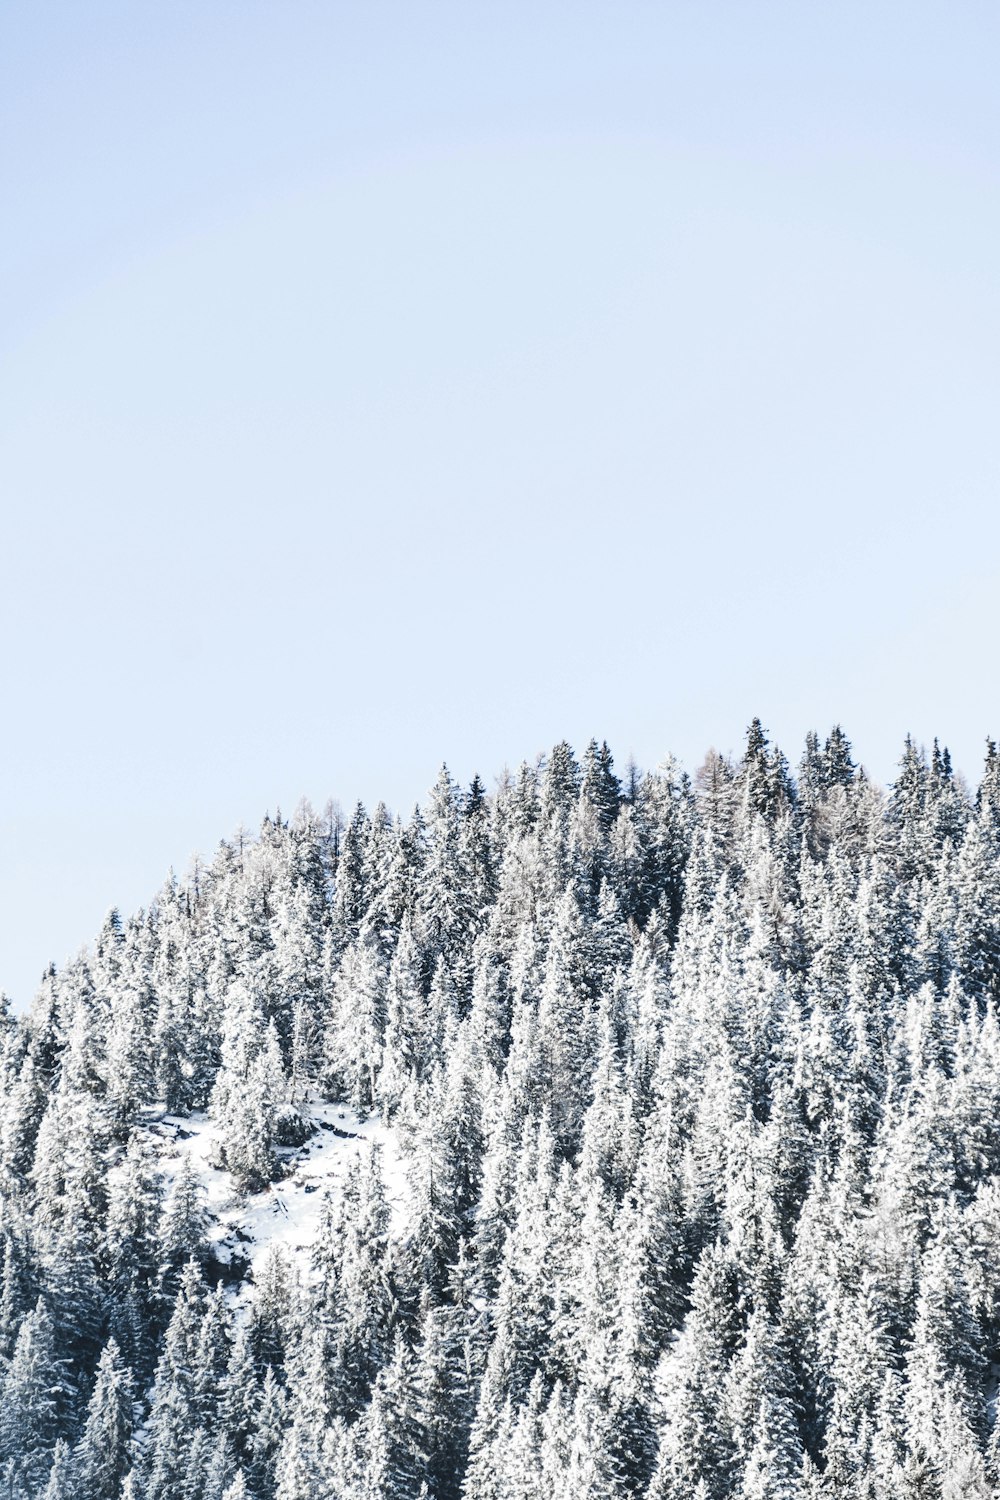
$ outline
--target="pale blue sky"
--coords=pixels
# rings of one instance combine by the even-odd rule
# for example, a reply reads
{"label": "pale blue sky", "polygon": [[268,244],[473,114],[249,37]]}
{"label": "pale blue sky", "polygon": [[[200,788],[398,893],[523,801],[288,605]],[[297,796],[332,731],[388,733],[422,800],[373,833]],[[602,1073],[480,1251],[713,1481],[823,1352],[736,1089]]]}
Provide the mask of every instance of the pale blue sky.
{"label": "pale blue sky", "polygon": [[0,15],[0,484],[3,501],[3,857],[0,872],[0,982],[23,1004],[48,958],[61,961],[91,936],[108,906],[146,903],[170,865],[301,795],[411,805],[445,758],[462,779],[592,732],[647,766],[672,749],[693,767],[709,744],[735,749],[755,712],[795,761],[806,729],[842,721],[874,775],[889,779],[905,732],[947,739],[961,768],[977,776],[985,733],[1000,734],[996,629],[1000,380],[1000,13],[994,3],[884,3],[420,3],[179,0],[163,5],[8,0]]}

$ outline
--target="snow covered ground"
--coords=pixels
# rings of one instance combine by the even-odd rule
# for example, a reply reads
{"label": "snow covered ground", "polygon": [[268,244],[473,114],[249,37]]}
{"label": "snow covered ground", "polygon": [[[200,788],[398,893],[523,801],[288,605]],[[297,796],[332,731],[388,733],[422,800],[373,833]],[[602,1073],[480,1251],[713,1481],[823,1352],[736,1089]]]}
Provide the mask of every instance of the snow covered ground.
{"label": "snow covered ground", "polygon": [[390,1234],[400,1235],[407,1219],[406,1177],[396,1134],[373,1119],[363,1121],[348,1104],[318,1101],[302,1106],[303,1113],[316,1129],[303,1146],[279,1151],[285,1176],[258,1194],[239,1194],[229,1173],[213,1164],[217,1135],[216,1124],[200,1111],[189,1116],[155,1115],[149,1119],[148,1131],[155,1140],[158,1165],[169,1187],[186,1155],[203,1190],[210,1221],[209,1237],[219,1260],[226,1263],[242,1260],[248,1263],[252,1275],[274,1245],[284,1249],[305,1280],[309,1276],[309,1250],[316,1239],[327,1194],[339,1192],[349,1165],[362,1152],[379,1147],[381,1172],[391,1216]]}

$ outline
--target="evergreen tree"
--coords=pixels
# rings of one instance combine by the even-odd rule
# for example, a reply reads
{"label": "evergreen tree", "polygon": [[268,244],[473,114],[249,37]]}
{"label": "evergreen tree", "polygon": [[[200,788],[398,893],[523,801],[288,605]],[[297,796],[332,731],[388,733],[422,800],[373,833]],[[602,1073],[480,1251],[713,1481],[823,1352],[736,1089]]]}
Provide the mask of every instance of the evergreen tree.
{"label": "evergreen tree", "polygon": [[45,1301],[40,1298],[21,1326],[3,1382],[0,1410],[0,1465],[6,1465],[13,1481],[27,1486],[40,1485],[48,1472],[57,1441],[70,1424],[73,1416],[74,1394],[66,1364],[58,1353],[54,1326]]}
{"label": "evergreen tree", "polygon": [[133,1431],[133,1395],[128,1371],[123,1363],[116,1342],[112,1339],[105,1347],[98,1366],[96,1383],[88,1408],[84,1429],[74,1455],[75,1482],[80,1500],[117,1500],[123,1478],[129,1466],[130,1445]]}

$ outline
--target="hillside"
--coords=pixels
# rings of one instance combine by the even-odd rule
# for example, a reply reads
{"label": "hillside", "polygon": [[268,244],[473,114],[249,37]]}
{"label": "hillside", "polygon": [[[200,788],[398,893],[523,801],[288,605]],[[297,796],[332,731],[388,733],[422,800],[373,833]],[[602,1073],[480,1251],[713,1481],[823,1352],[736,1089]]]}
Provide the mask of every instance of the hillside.
{"label": "hillside", "polygon": [[112,912],[89,950],[44,978],[28,1017],[4,1017],[0,1042],[0,1471],[8,1500],[593,1500],[645,1495],[651,1500],[910,1500],[1000,1494],[1000,1023],[1000,758],[990,742],[980,787],[967,789],[936,742],[929,756],[907,740],[893,787],[883,791],[866,778],[843,731],[808,738],[795,773],[755,719],[738,762],[711,752],[692,778],[673,763],[619,777],[607,746],[566,746],[496,782],[461,790],[443,769],[425,805],[405,821],[378,809],[266,819],[257,837],[230,839],[130,918]]}

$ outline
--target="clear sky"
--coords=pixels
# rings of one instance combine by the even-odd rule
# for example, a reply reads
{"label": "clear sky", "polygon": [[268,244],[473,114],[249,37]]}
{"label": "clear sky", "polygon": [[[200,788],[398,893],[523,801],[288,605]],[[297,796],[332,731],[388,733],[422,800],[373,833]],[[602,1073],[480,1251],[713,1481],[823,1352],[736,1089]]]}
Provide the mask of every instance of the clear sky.
{"label": "clear sky", "polygon": [[0,984],[24,1004],[42,968],[89,940],[109,905],[145,905],[169,868],[300,795],[410,807],[445,758],[462,780],[592,733],[648,766],[671,750],[693,767],[710,744],[736,751],[755,712],[795,762],[806,730],[841,720],[873,775],[889,780],[905,733],[947,740],[960,767],[976,776],[986,733],[1000,734],[997,653],[1000,435],[1000,11],[993,0],[956,4],[726,0],[337,3],[333,0],[178,0],[165,4],[7,0],[0,15],[0,490],[3,520]]}

